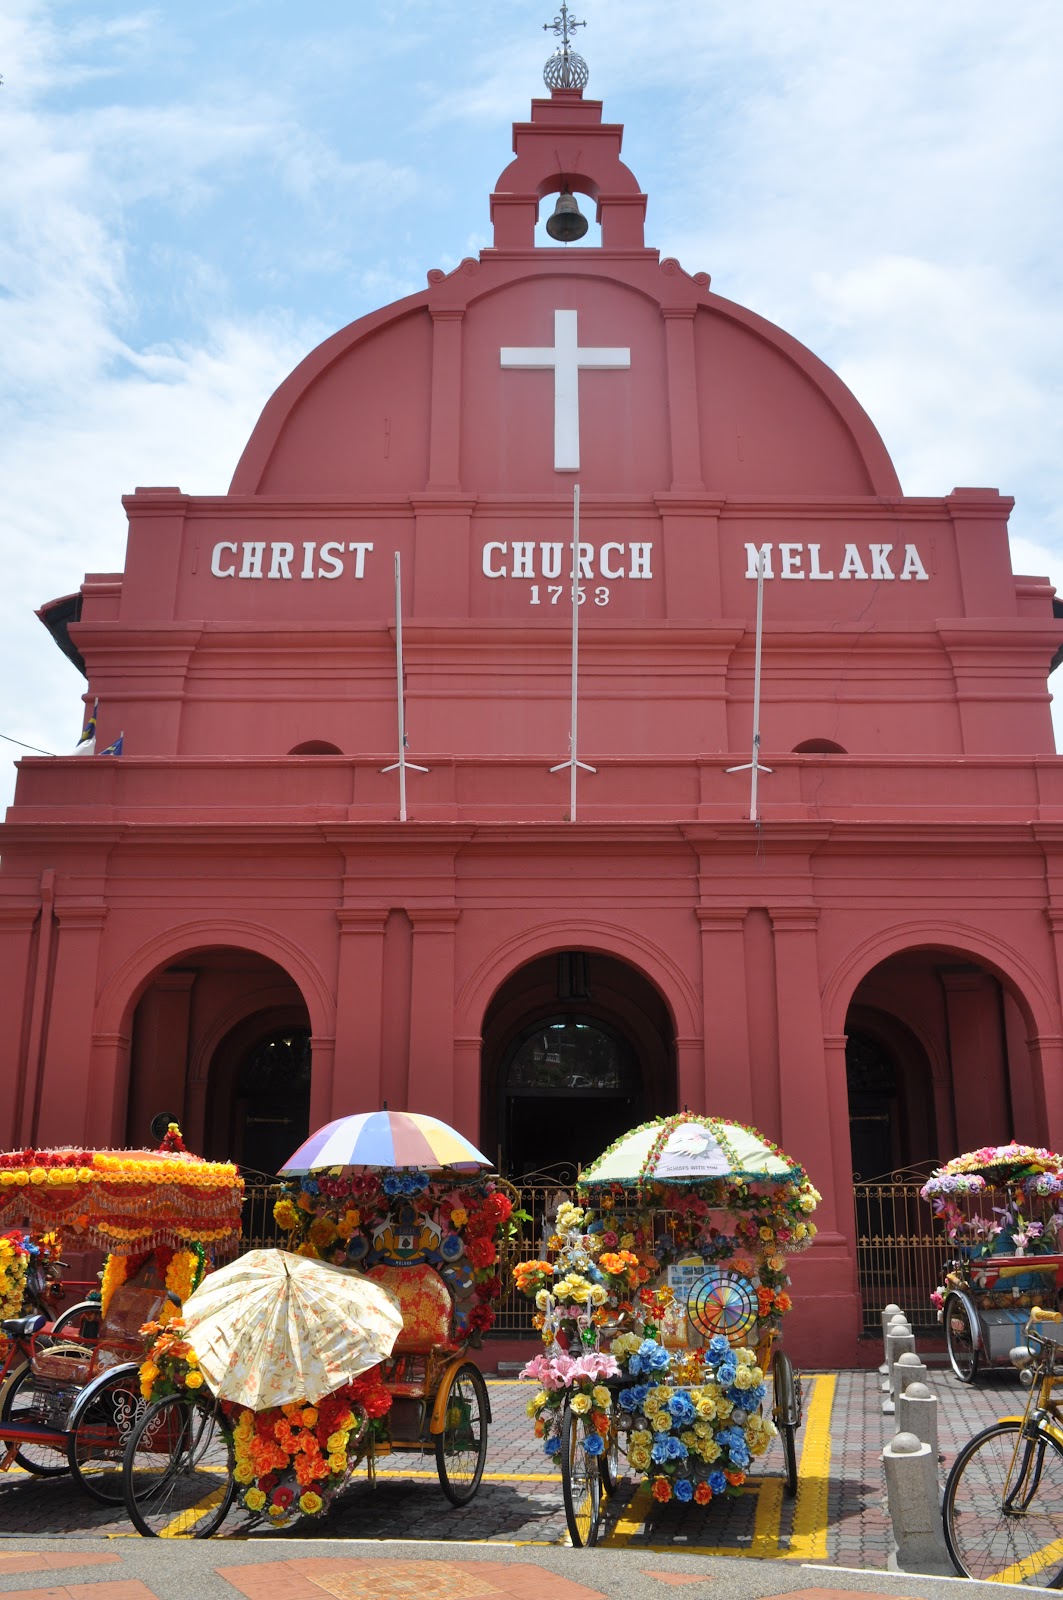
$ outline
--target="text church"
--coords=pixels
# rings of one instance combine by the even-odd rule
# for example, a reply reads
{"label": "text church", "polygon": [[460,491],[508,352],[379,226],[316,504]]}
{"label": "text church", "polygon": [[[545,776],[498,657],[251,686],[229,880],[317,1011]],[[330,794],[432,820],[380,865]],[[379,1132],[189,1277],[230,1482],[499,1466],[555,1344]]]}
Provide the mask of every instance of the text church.
{"label": "text church", "polygon": [[[39,614],[98,702],[101,740],[125,735],[120,757],[24,758],[2,835],[0,1139],[22,1143],[144,1144],[156,1113],[178,1115],[190,1146],[271,1173],[312,1126],[386,1101],[452,1121],[515,1178],[591,1160],[622,1129],[685,1106],[753,1124],[803,1163],[823,1195],[817,1244],[795,1263],[795,1320],[824,1362],[848,1360],[861,1324],[852,1182],[1009,1138],[1063,1146],[1063,761],[1055,756],[1047,680],[1063,631],[1049,580],[1011,571],[1007,498],[991,487],[905,497],[877,429],[839,378],[797,341],[644,242],[647,200],[566,47],[548,97],[534,100],[489,202],[494,243],[414,294],[361,318],[314,349],[270,398],[223,493],[199,496],[153,486],[129,494],[125,570],[92,574]],[[598,219],[600,244],[536,245],[536,222],[556,205],[562,239],[582,234],[579,200]]]}

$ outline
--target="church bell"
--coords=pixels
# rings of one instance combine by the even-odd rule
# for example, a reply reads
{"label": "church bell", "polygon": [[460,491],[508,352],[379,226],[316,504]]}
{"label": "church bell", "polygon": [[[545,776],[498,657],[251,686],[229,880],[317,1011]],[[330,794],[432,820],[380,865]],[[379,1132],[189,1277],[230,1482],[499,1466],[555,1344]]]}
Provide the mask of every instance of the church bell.
{"label": "church bell", "polygon": [[583,237],[588,229],[588,223],[581,213],[575,198],[571,193],[562,192],[558,197],[553,213],[546,222],[546,230],[550,237],[560,242],[573,242]]}

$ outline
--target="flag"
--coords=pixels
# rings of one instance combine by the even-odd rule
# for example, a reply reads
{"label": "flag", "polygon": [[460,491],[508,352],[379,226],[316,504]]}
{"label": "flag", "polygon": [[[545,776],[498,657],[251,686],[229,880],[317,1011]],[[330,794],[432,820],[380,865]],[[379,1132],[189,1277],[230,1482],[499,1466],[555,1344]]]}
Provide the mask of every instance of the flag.
{"label": "flag", "polygon": [[99,753],[103,756],[122,756],[123,750],[124,730],[113,743],[109,745]]}
{"label": "flag", "polygon": [[81,736],[73,753],[79,755],[91,755],[95,753],[95,745],[98,702],[98,696],[93,701],[92,710],[85,723]]}

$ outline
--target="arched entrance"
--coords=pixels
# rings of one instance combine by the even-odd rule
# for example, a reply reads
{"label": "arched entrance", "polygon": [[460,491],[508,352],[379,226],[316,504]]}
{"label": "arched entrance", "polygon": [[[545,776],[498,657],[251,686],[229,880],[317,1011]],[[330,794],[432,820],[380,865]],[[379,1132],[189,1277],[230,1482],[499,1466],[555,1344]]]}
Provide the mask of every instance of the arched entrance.
{"label": "arched entrance", "polygon": [[541,957],[519,969],[498,989],[485,1015],[483,1033],[481,1137],[484,1149],[496,1156],[501,1170],[517,1180],[540,1171],[567,1177],[594,1158],[617,1135],[651,1117],[675,1110],[674,1029],[668,1008],[658,991],[638,970],[615,958],[586,951],[566,951]]}
{"label": "arched entrance", "polygon": [[152,1119],[162,1111],[178,1117],[190,1147],[214,1159],[228,1159],[271,1175],[308,1132],[310,1076],[310,1015],[299,988],[279,964],[250,950],[227,947],[190,950],[153,976],[141,995],[133,1016],[126,1140],[135,1147],[147,1143]]}
{"label": "arched entrance", "polygon": [[854,1171],[866,1179],[890,1171],[939,1163],[963,1151],[1015,1137],[1037,1144],[1043,1142],[1043,1118],[1027,1043],[1028,1029],[1020,998],[1006,980],[965,953],[936,947],[902,951],[875,966],[855,989],[846,1017],[847,1063]]}

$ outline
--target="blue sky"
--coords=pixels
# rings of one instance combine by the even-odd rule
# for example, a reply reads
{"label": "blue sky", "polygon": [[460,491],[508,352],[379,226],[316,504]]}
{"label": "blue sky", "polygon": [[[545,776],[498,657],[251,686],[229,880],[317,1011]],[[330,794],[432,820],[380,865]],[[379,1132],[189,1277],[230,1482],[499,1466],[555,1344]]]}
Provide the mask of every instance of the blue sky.
{"label": "blue sky", "polygon": [[[510,123],[525,119],[553,41],[541,29],[557,8],[524,0],[471,7],[452,0],[242,0],[141,6],[80,0],[5,0],[0,23],[0,471],[2,733],[53,752],[71,749],[80,728],[82,679],[54,648],[32,612],[44,601],[76,589],[85,571],[121,569],[125,526],[119,497],[138,484],[175,484],[192,493],[223,491],[260,408],[280,379],[319,339],[365,312],[424,285],[428,267],[448,268],[489,241],[487,197],[510,154]],[[1015,569],[1063,578],[1063,242],[1059,217],[1063,139],[1063,9],[1058,0],[934,0],[785,0],[586,0],[578,39],[607,118],[626,123],[624,155],[650,199],[646,240],[800,338],[847,380],[881,430],[908,494],[944,494],[957,485],[994,485],[1018,500],[1012,523]],[[0,805],[11,797],[15,747],[0,744]]]}

